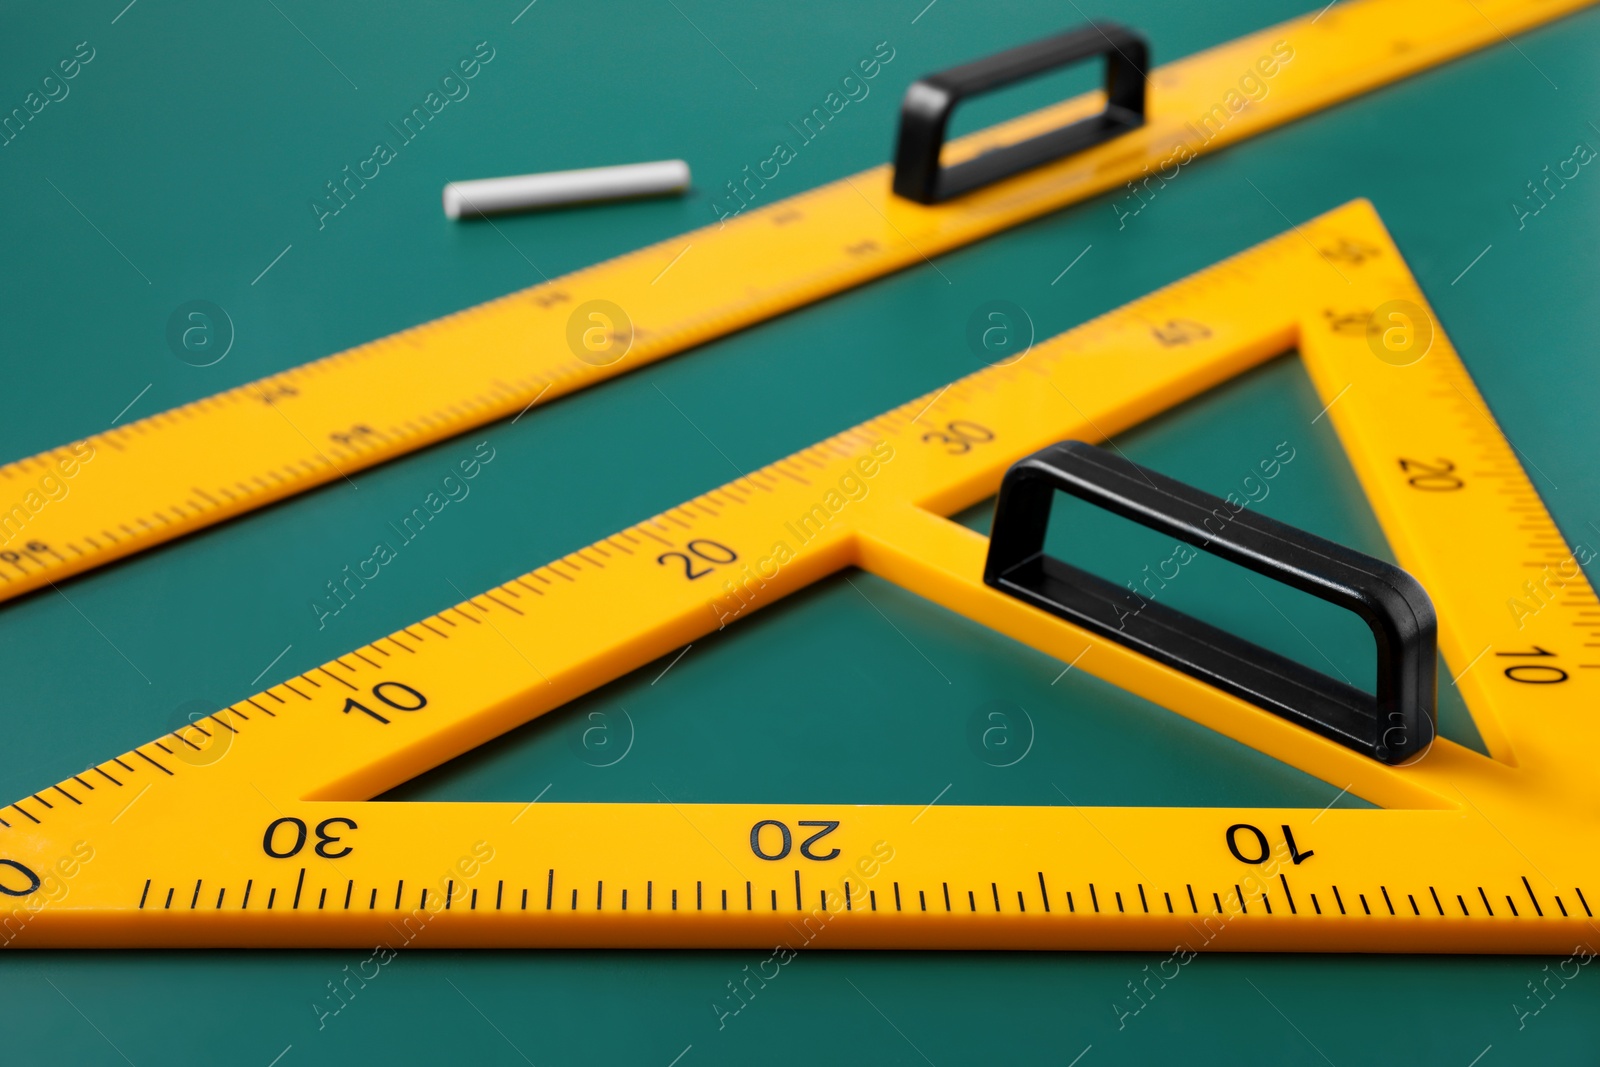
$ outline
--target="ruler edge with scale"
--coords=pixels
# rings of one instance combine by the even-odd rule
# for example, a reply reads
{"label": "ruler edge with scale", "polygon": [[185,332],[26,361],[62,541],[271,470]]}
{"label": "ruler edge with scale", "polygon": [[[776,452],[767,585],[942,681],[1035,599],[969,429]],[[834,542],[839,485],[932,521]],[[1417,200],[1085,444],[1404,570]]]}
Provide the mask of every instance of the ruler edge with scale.
{"label": "ruler edge with scale", "polygon": [[[37,591],[56,580],[64,580],[307,491],[344,475],[344,466],[329,459],[327,468],[303,481],[276,485],[260,493],[205,508],[188,499],[189,513],[170,505],[179,518],[175,523],[162,513],[168,504],[154,509],[163,526],[155,526],[141,516],[130,517],[146,529],[129,531],[130,539],[84,550],[76,544],[90,534],[56,542],[77,554],[64,557],[53,543],[36,556],[31,546],[39,542],[20,533],[6,537],[6,545],[20,538],[33,570],[0,560],[0,566],[16,570],[0,588],[0,602]],[[587,278],[657,250],[670,250],[688,235],[714,240],[717,227],[710,226],[666,239],[526,289],[515,291],[344,351],[289,368],[118,427],[0,465],[0,477],[13,484],[21,473],[51,472],[53,462],[87,445],[104,444],[116,434],[158,432],[161,425],[218,403],[255,396],[265,387],[294,374],[315,374],[318,369],[357,356],[368,346],[424,334],[432,326],[508,304],[573,280]],[[587,367],[591,381],[569,384],[575,371],[543,373],[546,386],[528,406],[547,402],[726,335],[914,265],[921,254],[908,252],[897,262],[865,269],[857,278],[845,272],[816,291],[789,295],[775,308],[759,309],[729,326],[704,328],[686,343],[654,353],[625,367]],[[1508,38],[1483,15],[1491,29],[1475,39],[1448,42],[1442,53],[1356,84],[1339,87],[1303,108],[1254,126],[1239,122],[1223,130],[1214,146],[1209,141],[1195,151],[1202,155],[1471,53]],[[453,425],[431,427],[391,448],[378,448],[369,458],[340,454],[351,470],[365,470],[514,413],[522,403],[520,394],[509,399],[471,398],[480,408]],[[1040,109],[965,136],[946,147],[955,158],[1040,126],[1042,119],[1081,111],[1093,93]],[[1014,216],[997,216],[977,232],[951,239],[938,253],[965,246],[1115,187],[1098,176],[1083,181],[1073,192]],[[1202,65],[1219,59],[1244,44],[1315,24],[1323,13],[1299,16],[1184,57],[1168,65]],[[1585,9],[1597,0],[1561,0],[1546,10],[1512,9],[1520,18],[1511,31],[1521,33]],[[888,165],[883,165],[751,210],[744,222],[779,214],[788,204],[855,178],[887,172]],[[1333,18],[1348,17],[1353,4],[1346,4]],[[1155,160],[1162,153],[1153,149],[1137,158]],[[1167,67],[1150,70],[1153,85]],[[1363,0],[1371,11],[1385,0]]]}
{"label": "ruler edge with scale", "polygon": [[[1247,934],[1241,933],[1240,937],[1230,940],[1230,948],[1244,949],[1261,948],[1273,948],[1285,950],[1290,950],[1298,948],[1316,947],[1303,944],[1292,944],[1273,943],[1277,933],[1268,934],[1263,926],[1260,936],[1262,940],[1258,942],[1255,934]],[[663,947],[674,945],[686,946],[690,944],[697,944],[703,947],[708,944],[719,943],[715,937],[705,937],[703,929],[698,933],[691,931],[684,935],[691,940],[685,941],[676,940],[680,935],[671,932],[658,935],[652,934],[642,939],[638,943],[656,945]],[[1496,947],[1489,946],[1480,941],[1474,941],[1471,946],[1471,950],[1528,951],[1529,947],[1526,941],[1519,940],[1517,936],[1512,936],[1503,928],[1499,928],[1492,931],[1493,937],[1502,938],[1503,943]],[[1104,944],[1094,944],[1084,943],[1078,944],[1074,947],[1127,948],[1134,947],[1127,937],[1110,936],[1110,940]],[[869,420],[857,427],[845,431],[824,440],[824,445],[858,433],[863,427],[873,425],[885,416],[880,416],[875,419]],[[1233,261],[1247,255],[1254,251],[1258,251],[1263,247],[1258,245],[1236,256],[1230,257],[1205,270],[1209,271],[1227,269]],[[1192,275],[1156,291],[1144,299],[1159,296],[1182,286],[1187,282],[1193,282],[1197,276]],[[960,945],[939,943],[929,947],[967,947],[972,948],[995,947],[1002,947],[1000,943],[987,943],[981,944],[970,944]],[[1128,312],[1129,308],[1125,306],[1108,313],[1100,319],[1093,320],[1078,329],[1085,329],[1094,325],[1104,319],[1109,319],[1119,314]],[[833,947],[861,947],[850,937],[841,937],[835,941]],[[577,940],[569,942],[558,939],[551,941],[539,941],[538,944],[554,944],[563,943],[580,944],[585,943],[580,933]],[[465,944],[477,944],[477,934],[467,936],[463,941],[449,941],[448,945]],[[924,397],[892,410],[890,414],[909,409],[912,405],[917,405],[928,398]],[[1407,947],[1404,942],[1397,942],[1392,950],[1396,951],[1413,950]],[[747,808],[752,805],[745,804],[720,805],[730,809]],[[341,943],[336,936],[332,941],[316,940],[308,943],[322,944],[327,943]],[[1024,947],[1020,944],[1012,944],[1007,939],[1010,935],[1001,939],[1007,943],[1003,947]],[[1365,207],[1381,227],[1381,220],[1378,220],[1375,212],[1371,211],[1371,207],[1369,203]],[[629,806],[627,805],[596,805],[615,809]],[[1565,928],[1568,924],[1564,924],[1560,931],[1561,936],[1566,936],[1567,932]],[[1018,930],[1015,934],[1018,938],[1029,936]],[[150,945],[163,944],[171,944],[171,942],[155,941]],[[876,808],[892,808],[893,806],[872,805]],[[873,944],[872,938],[868,937],[864,944]],[[1491,933],[1491,931],[1478,930],[1479,934]],[[1400,262],[1402,269],[1405,269],[1403,257]],[[1290,235],[1285,234],[1276,239],[1280,240]],[[1549,933],[1554,937],[1556,932],[1553,928]],[[220,942],[208,941],[205,944],[216,944]],[[281,938],[274,941],[279,944],[283,943]],[[63,785],[70,784],[70,779],[62,783]],[[196,888],[196,895],[198,896],[199,887],[197,883]],[[1245,927],[1251,927],[1256,924],[1245,924]],[[808,449],[796,454],[801,454],[811,450]],[[1233,375],[1228,375],[1222,380],[1226,380]],[[781,805],[778,807],[788,807],[792,805]],[[126,754],[131,756],[135,753],[131,752]],[[1343,209],[1336,209],[1331,214]],[[1405,270],[1408,277],[1409,277],[1409,270]],[[1199,274],[1204,275],[1207,271],[1203,271]],[[1270,240],[1263,244],[1271,244]],[[605,942],[609,947],[611,942]],[[1554,941],[1547,944],[1554,945]],[[439,947],[446,947],[442,943]],[[1531,888],[1528,894],[1532,895]],[[1566,909],[1563,905],[1563,914]],[[494,936],[485,934],[485,937]],[[998,810],[1004,811],[1005,807]],[[1351,205],[1345,205],[1347,209]],[[1301,766],[1298,762],[1295,766]],[[171,894],[169,890],[169,902]],[[224,941],[220,943],[232,943]],[[985,372],[978,372],[980,375]],[[815,448],[820,446],[811,446]],[[93,943],[92,941],[85,944]]]}

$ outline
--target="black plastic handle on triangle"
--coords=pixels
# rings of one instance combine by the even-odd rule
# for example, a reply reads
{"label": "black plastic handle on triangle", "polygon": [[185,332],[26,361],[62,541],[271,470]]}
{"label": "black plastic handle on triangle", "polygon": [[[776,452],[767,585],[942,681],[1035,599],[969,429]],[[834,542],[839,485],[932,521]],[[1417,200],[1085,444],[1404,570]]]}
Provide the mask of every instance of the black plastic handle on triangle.
{"label": "black plastic handle on triangle", "polygon": [[[903,100],[894,163],[893,193],[923,204],[939,203],[1011,175],[1096,145],[1144,124],[1149,47],[1145,39],[1130,29],[1108,22],[1092,22],[1083,27],[922,78],[909,87]],[[960,101],[1066,65],[1104,55],[1106,108],[1091,117],[945,168],[940,160],[950,117]]]}
{"label": "black plastic handle on triangle", "polygon": [[[1027,457],[1008,469],[1000,490],[984,577],[986,584],[1175,668],[1388,765],[1407,763],[1424,754],[1435,735],[1437,621],[1430,599],[1417,581],[1397,567],[1247,510],[1080,441],[1065,441]],[[1372,630],[1377,646],[1377,694],[1372,695],[1044,554],[1043,548],[1053,495],[1058,490],[1358,614]]]}

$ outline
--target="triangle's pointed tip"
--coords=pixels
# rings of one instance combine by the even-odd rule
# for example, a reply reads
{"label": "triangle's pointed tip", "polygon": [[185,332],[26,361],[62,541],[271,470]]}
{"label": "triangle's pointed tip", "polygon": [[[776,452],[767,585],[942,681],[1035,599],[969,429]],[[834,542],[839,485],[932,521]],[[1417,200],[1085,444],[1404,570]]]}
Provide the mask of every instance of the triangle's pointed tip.
{"label": "triangle's pointed tip", "polygon": [[1315,218],[1319,222],[1336,220],[1375,228],[1381,231],[1387,236],[1388,232],[1382,218],[1375,205],[1367,197],[1356,197],[1332,208]]}

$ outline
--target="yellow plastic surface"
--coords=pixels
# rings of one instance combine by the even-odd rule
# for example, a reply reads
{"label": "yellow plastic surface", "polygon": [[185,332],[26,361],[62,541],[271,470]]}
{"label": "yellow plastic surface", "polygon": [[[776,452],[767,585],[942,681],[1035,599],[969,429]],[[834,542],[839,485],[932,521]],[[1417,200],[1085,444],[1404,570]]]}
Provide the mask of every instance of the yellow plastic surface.
{"label": "yellow plastic surface", "polygon": [[[1583,843],[1595,820],[1596,786],[1585,755],[1595,744],[1594,596],[1443,333],[1431,321],[1426,302],[1370,205],[1360,200],[1034,349],[1018,362],[973,375],[71,778],[0,810],[0,928],[10,946],[368,946],[396,938],[421,946],[728,946],[905,947],[1166,949],[1179,942],[1225,950],[1560,952],[1592,934],[1600,865]],[[858,566],[1389,809],[1369,810],[783,805],[362,803],[382,791],[848,565]],[[1065,437],[1099,440],[1290,348],[1297,346],[1401,565],[1420,580],[1439,611],[1441,649],[1493,759],[1440,739],[1417,765],[1392,769],[983,586],[984,537],[940,517],[990,496],[1012,461]],[[1258,827],[1269,845],[1260,862],[1242,862],[1227,846],[1234,825]],[[1548,587],[1547,607],[1520,618],[1506,606],[1531,581]],[[1448,465],[1460,488],[1439,489],[1426,472]],[[1411,332],[1381,308],[1409,301]],[[1234,843],[1255,860],[1255,836],[1240,829]]]}
{"label": "yellow plastic surface", "polygon": [[[571,392],[1129,182],[1128,211],[1193,158],[1586,6],[1591,0],[1353,0],[1160,67],[1151,72],[1147,125],[1111,142],[932,208],[891,196],[889,166],[876,168],[483,305],[0,468],[0,599],[15,596]],[[964,138],[946,148],[951,160],[1026,138],[1102,107],[1095,92]]]}

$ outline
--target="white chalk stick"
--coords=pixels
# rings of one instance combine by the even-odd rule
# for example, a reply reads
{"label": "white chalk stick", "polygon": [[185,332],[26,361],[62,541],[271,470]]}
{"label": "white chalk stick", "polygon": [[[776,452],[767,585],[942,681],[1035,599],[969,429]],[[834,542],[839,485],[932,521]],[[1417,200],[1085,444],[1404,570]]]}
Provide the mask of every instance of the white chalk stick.
{"label": "white chalk stick", "polygon": [[443,190],[443,205],[446,216],[452,219],[501,213],[562,204],[630,198],[680,192],[689,186],[690,178],[689,165],[681,159],[475,180],[448,183]]}

